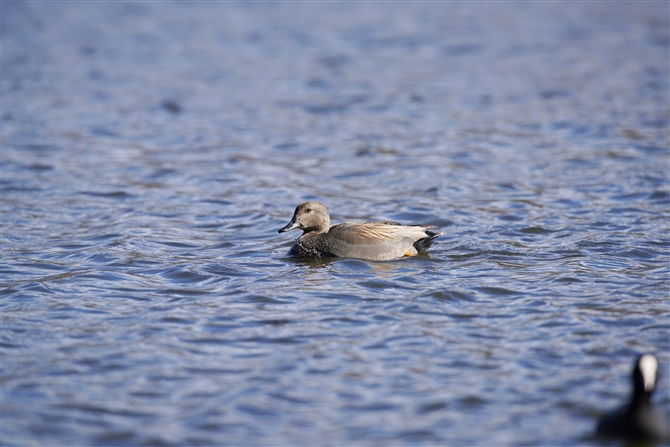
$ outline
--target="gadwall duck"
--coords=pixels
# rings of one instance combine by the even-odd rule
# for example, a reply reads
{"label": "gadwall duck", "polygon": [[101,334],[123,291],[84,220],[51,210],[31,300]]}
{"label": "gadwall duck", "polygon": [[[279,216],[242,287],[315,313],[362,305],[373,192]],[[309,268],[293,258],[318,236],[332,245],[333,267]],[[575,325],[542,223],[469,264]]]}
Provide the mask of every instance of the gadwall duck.
{"label": "gadwall duck", "polygon": [[643,354],[636,361],[632,374],[632,378],[634,386],[632,398],[629,403],[606,415],[599,421],[596,433],[603,436],[622,438],[635,441],[654,442],[670,442],[670,429],[667,419],[656,413],[651,402],[651,397],[658,379],[658,361],[652,354]]}
{"label": "gadwall duck", "polygon": [[390,260],[426,252],[436,238],[443,234],[427,231],[437,227],[424,225],[404,225],[390,221],[368,222],[345,222],[331,226],[329,214],[324,204],[317,202],[305,202],[297,206],[290,222],[277,232],[281,233],[295,229],[301,229],[304,233],[295,240],[288,254],[290,256],[308,258],[354,258],[372,260]]}

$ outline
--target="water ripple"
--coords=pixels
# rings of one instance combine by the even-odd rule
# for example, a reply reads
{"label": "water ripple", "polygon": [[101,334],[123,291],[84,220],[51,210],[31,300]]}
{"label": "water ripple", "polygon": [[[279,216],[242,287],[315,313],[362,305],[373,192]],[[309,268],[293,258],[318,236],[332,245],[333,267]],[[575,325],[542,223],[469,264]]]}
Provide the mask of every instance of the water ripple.
{"label": "water ripple", "polygon": [[[3,124],[0,337],[3,442],[15,445],[605,445],[591,436],[596,418],[628,395],[630,361],[640,352],[655,351],[661,362],[660,390],[653,397],[661,408],[670,406],[668,275],[670,196],[667,157],[667,22],[660,4],[528,4],[404,3],[206,4],[96,3],[71,5],[34,2],[3,4]],[[277,234],[300,201],[325,201],[333,221],[382,219],[436,225],[445,233],[426,254],[384,263],[349,259],[305,261],[285,257],[295,234]]]}

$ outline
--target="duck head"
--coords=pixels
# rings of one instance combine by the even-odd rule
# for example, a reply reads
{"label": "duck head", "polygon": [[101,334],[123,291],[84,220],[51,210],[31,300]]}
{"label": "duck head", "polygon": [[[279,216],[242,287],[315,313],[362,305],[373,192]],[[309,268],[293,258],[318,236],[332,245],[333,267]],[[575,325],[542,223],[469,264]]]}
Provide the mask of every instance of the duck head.
{"label": "duck head", "polygon": [[295,229],[302,229],[304,233],[326,233],[330,227],[330,217],[325,205],[319,202],[304,202],[297,206],[290,222],[285,226],[277,231],[281,233]]}

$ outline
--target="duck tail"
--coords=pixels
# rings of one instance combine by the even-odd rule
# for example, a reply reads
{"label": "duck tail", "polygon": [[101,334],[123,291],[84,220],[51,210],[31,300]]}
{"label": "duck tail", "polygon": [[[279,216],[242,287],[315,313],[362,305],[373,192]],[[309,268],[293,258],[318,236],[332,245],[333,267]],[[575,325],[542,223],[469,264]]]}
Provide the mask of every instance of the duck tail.
{"label": "duck tail", "polygon": [[433,243],[436,238],[444,234],[445,233],[439,232],[441,233],[437,233],[430,231],[426,231],[427,237],[417,240],[413,245],[416,249],[418,253],[425,253],[430,247]]}

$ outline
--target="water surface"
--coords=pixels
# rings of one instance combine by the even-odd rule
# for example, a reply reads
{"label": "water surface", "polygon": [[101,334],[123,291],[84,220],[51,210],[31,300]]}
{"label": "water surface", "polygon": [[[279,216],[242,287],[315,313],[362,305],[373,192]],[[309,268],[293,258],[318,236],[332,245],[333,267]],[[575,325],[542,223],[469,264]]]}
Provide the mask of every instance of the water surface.
{"label": "water surface", "polygon": [[[668,92],[668,5],[663,3],[130,3],[2,2],[2,422],[3,445],[608,445],[591,437],[598,416],[622,402],[629,393],[629,370],[637,354],[651,351],[661,359],[661,382],[654,401],[662,408],[670,407],[670,374]],[[277,234],[300,201],[323,200],[334,220],[386,220],[437,225],[444,232],[427,255],[386,262],[347,260],[307,262],[284,257],[297,233]]]}

